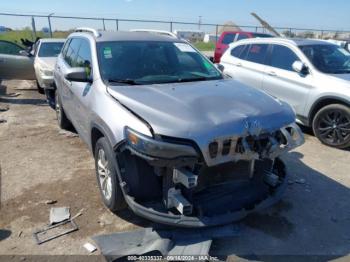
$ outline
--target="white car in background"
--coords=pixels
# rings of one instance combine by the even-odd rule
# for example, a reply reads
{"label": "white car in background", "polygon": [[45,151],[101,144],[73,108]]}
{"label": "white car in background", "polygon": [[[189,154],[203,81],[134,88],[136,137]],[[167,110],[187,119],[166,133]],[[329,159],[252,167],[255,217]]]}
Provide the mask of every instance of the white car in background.
{"label": "white car in background", "polygon": [[35,44],[34,55],[34,64],[35,74],[37,82],[38,91],[43,94],[45,89],[54,89],[53,72],[56,61],[56,59],[60,52],[66,39],[58,39],[52,38],[50,39],[41,39]]}
{"label": "white car in background", "polygon": [[262,89],[273,96],[290,104],[295,110],[298,122],[306,126],[312,127],[315,135],[324,144],[338,148],[345,148],[350,147],[350,53],[340,46],[321,40],[273,38],[259,38],[242,40],[230,45],[221,59],[221,68],[224,73],[245,84]]}

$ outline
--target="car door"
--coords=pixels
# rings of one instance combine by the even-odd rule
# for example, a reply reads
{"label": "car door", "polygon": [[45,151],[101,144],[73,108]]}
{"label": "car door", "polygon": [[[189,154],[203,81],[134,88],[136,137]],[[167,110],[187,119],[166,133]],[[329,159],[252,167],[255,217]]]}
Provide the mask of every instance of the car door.
{"label": "car door", "polygon": [[72,88],[73,83],[65,78],[65,76],[69,69],[76,66],[78,53],[80,46],[81,42],[81,38],[71,38],[66,50],[65,49],[65,53],[62,53],[63,59],[62,63],[57,64],[56,68],[59,72],[59,78],[61,89],[60,91],[61,101],[66,114],[71,121],[75,128],[79,129],[77,121],[78,115],[76,111],[76,107],[73,100],[74,100]]}
{"label": "car door", "polygon": [[263,82],[263,89],[268,93],[290,104],[296,111],[297,115],[302,115],[310,89],[312,88],[312,74],[302,75],[293,70],[292,66],[295,61],[303,61],[296,53],[296,52],[289,47],[284,45],[272,44],[269,55],[268,64],[266,67]]}
{"label": "car door", "polygon": [[0,79],[17,79],[34,80],[35,76],[33,64],[34,59],[31,55],[24,51],[24,49],[17,44],[6,41],[0,40]]}
{"label": "car door", "polygon": [[[76,123],[80,135],[82,139],[86,141],[89,137],[90,124],[89,119],[90,111],[90,107],[91,91],[92,83],[80,82],[75,82],[71,82],[70,88],[72,96],[72,107],[75,113]],[[88,77],[92,78],[92,59],[90,43],[87,39],[81,37],[78,53],[75,62],[74,67],[83,67],[87,73]]]}
{"label": "car door", "polygon": [[239,58],[235,57],[235,52],[240,50],[233,50],[233,53],[231,53],[231,58],[232,58],[231,62],[233,70],[233,74],[229,73],[234,79],[245,84],[255,88],[262,88],[262,81],[265,69],[265,64],[266,56],[268,49],[268,44],[252,44],[248,45],[245,45],[244,49],[240,52]]}

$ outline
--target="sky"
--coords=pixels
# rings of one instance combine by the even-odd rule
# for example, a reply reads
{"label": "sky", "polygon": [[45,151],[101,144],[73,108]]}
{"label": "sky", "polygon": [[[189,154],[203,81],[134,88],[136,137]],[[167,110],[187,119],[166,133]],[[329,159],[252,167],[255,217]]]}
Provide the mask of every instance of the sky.
{"label": "sky", "polygon": [[[315,29],[350,30],[350,0],[332,0],[330,5],[330,0],[295,0],[291,1],[271,0],[73,0],[57,0],[53,1],[47,0],[1,0],[0,5],[0,12],[35,14],[41,14],[46,15],[52,13],[56,15],[104,17],[113,18],[167,20],[190,22],[198,22],[200,15],[203,23],[217,23],[221,24],[227,21],[232,21],[240,25],[258,25],[257,21],[249,14],[254,11],[273,26],[280,27],[294,27]],[[70,21],[59,19],[52,19],[53,29],[67,29],[79,26],[85,26],[101,27],[101,22],[77,21]],[[31,25],[31,20],[27,18],[14,18],[0,15],[0,25],[15,28],[19,28]],[[37,28],[47,27],[47,19],[36,19]],[[153,24],[148,25],[135,23],[131,27],[138,28],[153,28],[158,26]],[[115,22],[106,22],[107,30],[115,28]],[[121,28],[129,29],[130,25],[125,22],[120,24]],[[159,26],[163,29],[169,25]],[[174,27],[184,27],[179,24]]]}

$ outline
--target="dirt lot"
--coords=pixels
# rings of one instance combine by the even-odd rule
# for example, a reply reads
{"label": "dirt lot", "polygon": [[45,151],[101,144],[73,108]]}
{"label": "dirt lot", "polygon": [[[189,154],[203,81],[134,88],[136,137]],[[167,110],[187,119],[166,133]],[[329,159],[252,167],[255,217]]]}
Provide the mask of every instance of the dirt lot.
{"label": "dirt lot", "polygon": [[[26,81],[3,81],[0,90],[0,109],[8,106],[10,110],[0,113],[0,119],[8,121],[0,124],[1,201],[0,218],[0,254],[18,254],[23,255],[44,254],[89,254],[82,246],[86,241],[91,241],[89,237],[98,234],[128,230],[142,226],[148,226],[150,222],[140,219],[127,210],[118,216],[109,212],[101,203],[95,177],[93,159],[87,148],[75,134],[60,131],[56,123],[55,112],[47,106],[44,97],[38,94],[33,83]],[[212,255],[232,260],[274,260],[273,255],[301,255],[324,260],[334,259],[349,260],[350,246],[350,152],[329,148],[322,145],[311,135],[306,134],[306,143],[297,150],[284,156],[288,166],[291,177],[284,199],[277,205],[261,213],[253,215],[238,223],[239,232],[237,237],[214,241],[211,251]],[[73,215],[84,207],[83,215],[76,220],[80,230],[39,246],[33,240],[32,233],[48,223],[49,211],[52,206],[70,206]],[[49,200],[58,201],[53,205],[45,204]],[[308,262],[312,258],[304,257]]]}

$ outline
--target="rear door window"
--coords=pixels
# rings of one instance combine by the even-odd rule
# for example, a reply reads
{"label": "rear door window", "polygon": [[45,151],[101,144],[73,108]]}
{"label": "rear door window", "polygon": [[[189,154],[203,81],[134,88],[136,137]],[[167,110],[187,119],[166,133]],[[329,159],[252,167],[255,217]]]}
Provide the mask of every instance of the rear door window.
{"label": "rear door window", "polygon": [[241,54],[244,49],[245,45],[240,45],[236,47],[231,50],[231,55],[234,57],[239,58]]}
{"label": "rear door window", "polygon": [[225,33],[223,40],[222,39],[222,44],[228,45],[233,42],[234,42],[236,34],[237,33],[227,33],[226,35]]}
{"label": "rear door window", "polygon": [[300,60],[296,54],[289,48],[285,46],[279,45],[273,45],[273,47],[270,59],[270,66],[281,69],[290,71],[294,71],[292,67],[293,63],[296,61]]}
{"label": "rear door window", "polygon": [[81,39],[77,38],[72,38],[72,40],[70,42],[68,47],[67,48],[66,55],[65,53],[64,59],[68,65],[69,65],[72,67],[77,67],[77,57],[78,53],[81,43]]}
{"label": "rear door window", "polygon": [[265,64],[265,60],[268,48],[268,44],[253,44],[251,45],[250,46],[249,51],[246,57],[246,60],[252,62],[261,64]]}

